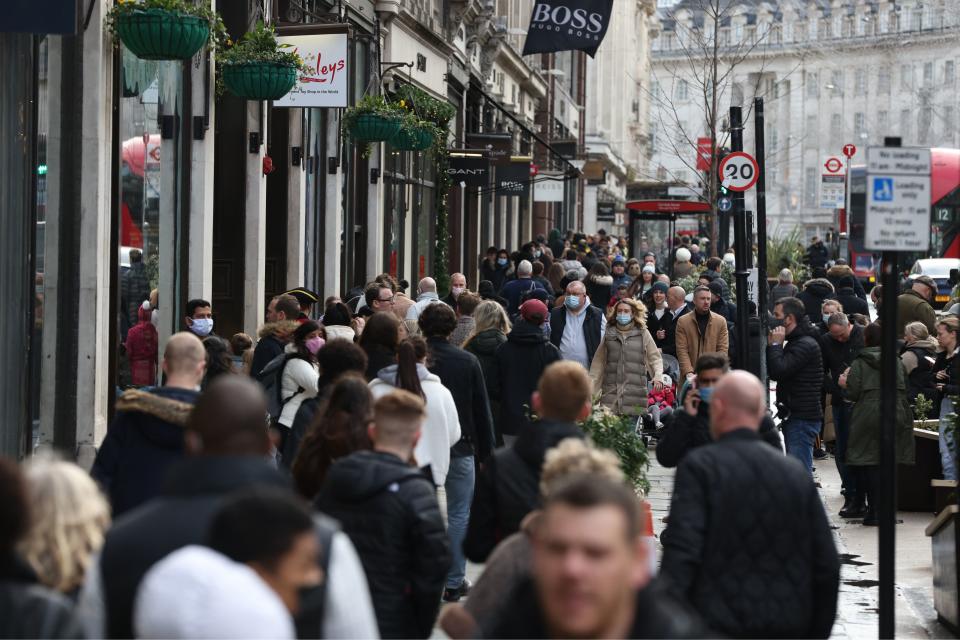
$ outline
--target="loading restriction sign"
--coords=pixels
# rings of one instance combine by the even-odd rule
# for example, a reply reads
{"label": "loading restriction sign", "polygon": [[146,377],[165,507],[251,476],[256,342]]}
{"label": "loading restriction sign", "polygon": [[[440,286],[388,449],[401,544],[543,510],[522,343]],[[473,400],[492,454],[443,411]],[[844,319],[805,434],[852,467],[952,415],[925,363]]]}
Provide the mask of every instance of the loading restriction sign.
{"label": "loading restriction sign", "polygon": [[745,152],[733,152],[724,157],[719,166],[719,173],[723,186],[731,190],[740,192],[747,191],[756,184],[759,176],[759,166],[754,157]]}

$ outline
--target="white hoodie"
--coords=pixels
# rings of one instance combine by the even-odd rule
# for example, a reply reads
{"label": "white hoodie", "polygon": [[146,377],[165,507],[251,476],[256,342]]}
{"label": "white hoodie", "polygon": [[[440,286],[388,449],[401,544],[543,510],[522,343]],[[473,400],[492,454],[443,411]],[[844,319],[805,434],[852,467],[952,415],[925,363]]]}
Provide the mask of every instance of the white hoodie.
{"label": "white hoodie", "polygon": [[[284,405],[279,420],[280,425],[291,427],[301,404],[305,399],[316,397],[318,390],[319,367],[299,358],[291,358],[284,366],[281,379],[281,399],[291,398]],[[286,354],[296,352],[296,345],[288,344],[285,349]]]}
{"label": "white hoodie", "polygon": [[[450,391],[441,382],[438,376],[429,372],[424,365],[418,363],[417,368],[422,389],[426,397],[426,405],[427,417],[423,425],[421,437],[414,450],[414,455],[419,466],[430,465],[435,484],[439,487],[444,485],[450,464],[450,448],[461,439],[461,430],[457,409]],[[394,391],[398,365],[392,365],[380,371],[377,377],[368,384],[375,401]]]}

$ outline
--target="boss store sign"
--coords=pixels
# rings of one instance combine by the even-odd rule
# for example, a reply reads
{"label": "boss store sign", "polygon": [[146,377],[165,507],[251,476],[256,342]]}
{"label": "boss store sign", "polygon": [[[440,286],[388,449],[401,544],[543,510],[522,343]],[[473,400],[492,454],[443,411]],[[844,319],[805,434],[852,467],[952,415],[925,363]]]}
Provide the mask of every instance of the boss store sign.
{"label": "boss store sign", "polygon": [[529,28],[522,55],[570,50],[583,50],[593,57],[605,35],[612,11],[613,0],[556,0],[549,2],[535,2]]}

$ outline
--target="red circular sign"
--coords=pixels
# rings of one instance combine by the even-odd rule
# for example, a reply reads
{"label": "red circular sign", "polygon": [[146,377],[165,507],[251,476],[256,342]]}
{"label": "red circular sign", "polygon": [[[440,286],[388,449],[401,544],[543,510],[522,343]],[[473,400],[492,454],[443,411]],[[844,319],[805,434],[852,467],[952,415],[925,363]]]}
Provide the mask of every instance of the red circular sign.
{"label": "red circular sign", "polygon": [[843,153],[847,158],[851,158],[856,153],[857,149],[856,145],[850,144],[846,144],[843,148]]}
{"label": "red circular sign", "polygon": [[531,163],[530,168],[530,175],[533,176],[539,175],[538,174],[539,169],[538,165]]}
{"label": "red circular sign", "polygon": [[835,157],[831,157],[823,164],[828,173],[839,173],[843,167],[842,161]]}
{"label": "red circular sign", "polygon": [[734,191],[746,191],[755,185],[759,176],[759,167],[755,158],[747,153],[740,151],[731,153],[724,157],[719,166],[719,173],[723,186]]}

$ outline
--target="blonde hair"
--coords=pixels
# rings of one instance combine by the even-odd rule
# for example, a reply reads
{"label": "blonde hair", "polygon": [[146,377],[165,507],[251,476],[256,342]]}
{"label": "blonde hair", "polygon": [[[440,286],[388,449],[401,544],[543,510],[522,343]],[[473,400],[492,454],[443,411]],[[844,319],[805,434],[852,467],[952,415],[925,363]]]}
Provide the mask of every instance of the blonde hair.
{"label": "blonde hair", "polygon": [[549,496],[552,486],[558,481],[575,474],[595,474],[616,483],[625,483],[625,478],[618,456],[609,450],[598,448],[590,442],[575,438],[568,438],[563,440],[555,447],[547,451],[541,471],[540,490],[543,497]]}
{"label": "blonde hair", "polygon": [[924,323],[917,321],[911,322],[904,326],[904,331],[905,335],[909,335],[918,340],[926,340],[930,336],[929,331]]}
{"label": "blonde hair", "polygon": [[31,529],[19,545],[19,551],[37,574],[41,583],[48,587],[64,593],[68,593],[81,586],[92,558],[100,549],[104,540],[104,533],[110,523],[110,507],[92,478],[77,465],[56,458],[50,455],[39,455],[27,461],[24,465],[28,496],[32,507]]}
{"label": "blonde hair", "polygon": [[615,321],[616,310],[621,304],[625,304],[631,307],[633,322],[638,328],[642,329],[646,328],[646,322],[647,308],[640,302],[632,298],[624,298],[619,300],[607,311],[608,327],[615,327]]}
{"label": "blonde hair", "polygon": [[476,335],[486,330],[492,329],[496,329],[505,334],[511,330],[511,324],[505,311],[500,303],[492,300],[488,300],[480,303],[473,312],[474,324],[474,330],[465,341],[463,346],[466,347]]}

